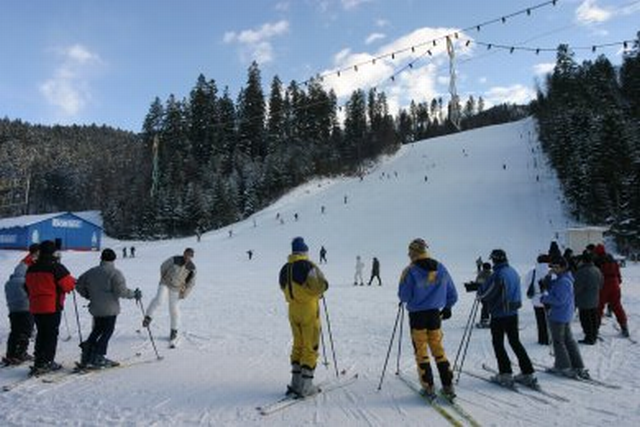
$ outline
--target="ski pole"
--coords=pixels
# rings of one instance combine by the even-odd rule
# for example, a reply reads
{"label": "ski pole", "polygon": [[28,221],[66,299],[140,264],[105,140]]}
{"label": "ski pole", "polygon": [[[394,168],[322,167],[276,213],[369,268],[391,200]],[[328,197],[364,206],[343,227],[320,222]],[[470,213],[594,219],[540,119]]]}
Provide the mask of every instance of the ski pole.
{"label": "ski pole", "polygon": [[[159,354],[149,325],[147,325],[146,328],[155,353],[158,360],[161,360],[162,358]],[[138,304],[141,310],[144,319],[145,314],[145,312],[141,298],[140,300],[137,300],[137,304]]]}
{"label": "ski pole", "polygon": [[71,340],[72,338],[68,321],[67,315],[65,310],[63,310],[64,319],[67,333],[68,334],[67,337],[64,338],[63,341],[67,342]]}
{"label": "ski pole", "polygon": [[399,327],[398,348],[397,362],[397,366],[396,375],[399,375],[400,371],[400,364],[402,345],[403,327],[405,310],[403,305],[401,305],[401,311]]}
{"label": "ski pole", "polygon": [[470,341],[471,336],[473,329],[475,319],[477,314],[478,308],[480,305],[480,300],[476,298],[473,304],[466,324],[463,333],[460,344],[457,351],[453,367],[452,372],[457,372],[458,376],[456,382],[458,382],[462,371],[462,366],[464,362]]}
{"label": "ski pole", "polygon": [[78,331],[79,339],[81,345],[83,341],[80,322],[78,308],[76,294],[75,290],[74,289],[72,292],[73,297],[73,301],[75,310],[75,314]]}
{"label": "ski pole", "polygon": [[339,373],[337,361],[335,352],[335,348],[332,334],[331,329],[331,325],[329,317],[327,305],[326,301],[326,297],[323,296],[322,300],[327,324],[327,331],[331,348],[334,366],[336,377],[339,377]]}
{"label": "ski pole", "polygon": [[381,390],[384,377],[387,367],[389,358],[396,332],[399,320],[400,320],[402,310],[403,308],[401,301],[398,306],[398,310],[395,322],[388,349],[382,371],[378,387],[378,391]]}
{"label": "ski pole", "polygon": [[329,361],[328,363],[326,352],[326,348],[324,334],[324,330],[321,326],[320,331],[321,342],[323,357],[323,365],[327,367],[329,366]]}
{"label": "ski pole", "polygon": [[[458,376],[456,380],[456,384],[459,382],[462,370],[462,368],[466,359],[466,357],[471,340],[471,336],[473,331],[473,322],[471,328],[469,331],[468,336],[459,366],[458,367]],[[476,306],[476,311],[473,316],[475,322],[475,318],[477,314],[478,306],[480,305],[479,302]]]}

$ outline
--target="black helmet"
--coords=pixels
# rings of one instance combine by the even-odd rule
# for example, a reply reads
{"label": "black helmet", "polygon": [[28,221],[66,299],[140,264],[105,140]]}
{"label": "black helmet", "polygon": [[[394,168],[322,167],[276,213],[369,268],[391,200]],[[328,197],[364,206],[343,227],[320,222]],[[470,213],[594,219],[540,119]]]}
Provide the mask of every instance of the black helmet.
{"label": "black helmet", "polygon": [[505,251],[501,249],[493,249],[489,257],[495,265],[496,264],[507,262],[507,257]]}

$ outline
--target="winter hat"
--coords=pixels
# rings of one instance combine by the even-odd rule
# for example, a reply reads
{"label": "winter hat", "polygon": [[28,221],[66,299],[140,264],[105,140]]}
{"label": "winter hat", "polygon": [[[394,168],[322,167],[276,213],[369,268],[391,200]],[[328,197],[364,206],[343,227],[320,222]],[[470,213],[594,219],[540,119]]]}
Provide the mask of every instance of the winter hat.
{"label": "winter hat", "polygon": [[537,262],[543,264],[548,264],[550,260],[550,257],[546,254],[539,254],[537,258]]}
{"label": "winter hat", "polygon": [[568,265],[567,261],[564,257],[560,256],[556,256],[551,259],[550,264],[549,262],[550,267],[555,266],[562,267],[560,268],[566,269]]}
{"label": "winter hat", "polygon": [[505,251],[501,249],[493,249],[489,257],[493,262],[495,264],[497,264],[507,262],[507,256]]}
{"label": "winter hat", "polygon": [[304,241],[305,240],[301,237],[295,237],[292,241],[291,245],[292,247],[292,252],[295,253],[305,253],[309,251],[308,247]]}
{"label": "winter hat", "polygon": [[29,246],[28,250],[30,254],[33,254],[39,251],[40,249],[40,244],[38,243],[34,243]]}
{"label": "winter hat", "polygon": [[556,257],[557,256],[561,256],[561,253],[557,242],[556,241],[552,241],[549,248],[548,255],[552,258]]}
{"label": "winter hat", "polygon": [[43,255],[52,255],[57,251],[56,246],[54,242],[50,240],[44,240],[40,245],[40,254]]}
{"label": "winter hat", "polygon": [[595,247],[594,251],[596,255],[600,256],[604,256],[606,253],[605,248],[603,244],[599,244]]}
{"label": "winter hat", "polygon": [[101,260],[104,261],[115,261],[116,257],[116,253],[111,249],[107,248],[102,251],[101,256]]}
{"label": "winter hat", "polygon": [[416,238],[410,243],[408,248],[410,253],[419,254],[417,255],[427,254],[427,250],[428,246],[424,239],[420,238]]}

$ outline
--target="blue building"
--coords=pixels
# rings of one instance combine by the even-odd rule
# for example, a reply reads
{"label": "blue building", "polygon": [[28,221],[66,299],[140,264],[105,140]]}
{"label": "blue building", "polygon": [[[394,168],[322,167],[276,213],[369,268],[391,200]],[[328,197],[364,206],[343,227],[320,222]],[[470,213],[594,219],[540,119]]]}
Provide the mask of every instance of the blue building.
{"label": "blue building", "polygon": [[95,251],[101,248],[102,230],[100,215],[98,211],[76,212],[62,212],[39,215],[28,215],[19,217],[0,219],[0,249],[11,249],[26,250],[33,243],[39,243],[45,240],[51,240],[56,242],[62,250],[72,250]]}

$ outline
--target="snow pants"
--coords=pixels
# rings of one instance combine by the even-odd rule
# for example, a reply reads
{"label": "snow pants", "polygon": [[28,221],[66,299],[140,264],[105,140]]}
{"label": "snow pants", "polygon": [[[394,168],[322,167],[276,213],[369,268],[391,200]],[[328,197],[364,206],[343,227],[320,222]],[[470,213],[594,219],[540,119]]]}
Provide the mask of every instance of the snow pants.
{"label": "snow pants", "polygon": [[19,312],[13,312],[9,314],[11,329],[7,342],[6,358],[11,358],[24,360],[26,357],[29,343],[33,330],[34,322],[32,314],[28,311],[23,311]]}
{"label": "snow pants", "polygon": [[607,286],[600,289],[598,311],[600,320],[602,317],[605,305],[609,304],[615,315],[618,322],[621,326],[627,326],[627,317],[621,303],[621,290],[619,286]]}
{"label": "snow pants", "polygon": [[55,360],[59,330],[59,326],[61,318],[61,312],[54,312],[56,313],[33,314],[37,330],[34,355],[35,358],[34,363],[35,367],[42,367]]}
{"label": "snow pants", "polygon": [[452,384],[453,375],[451,371],[449,362],[446,356],[443,344],[443,335],[441,327],[440,311],[436,309],[409,313],[409,317],[413,347],[420,382],[425,388],[433,386],[434,381],[430,363],[429,350],[435,360],[441,381],[444,387]]}
{"label": "snow pants", "polygon": [[549,345],[550,341],[549,340],[548,324],[547,320],[546,311],[544,307],[534,306],[534,310],[536,321],[538,336],[538,344],[545,345]]}
{"label": "snow pants", "polygon": [[589,343],[595,343],[597,340],[599,324],[598,308],[589,308],[587,309],[579,309],[579,317],[580,321],[585,337],[584,339]]}
{"label": "snow pants", "polygon": [[180,325],[179,296],[179,291],[171,288],[161,283],[158,287],[158,292],[150,304],[147,310],[146,315],[153,318],[153,314],[160,305],[164,303],[164,301],[168,295],[169,301],[170,324],[172,330],[178,330]]}
{"label": "snow pants", "polygon": [[549,326],[552,338],[555,357],[554,367],[559,370],[570,369],[583,369],[584,366],[578,346],[572,335],[570,323],[562,323],[550,321]]}
{"label": "snow pants", "polygon": [[117,316],[105,316],[103,317],[94,317],[93,322],[93,327],[91,333],[85,342],[89,352],[93,354],[104,356],[106,355],[109,341],[114,331]]}
{"label": "snow pants", "polygon": [[492,317],[490,326],[491,330],[493,348],[496,356],[500,373],[512,373],[512,366],[504,345],[504,336],[506,335],[509,343],[518,360],[520,368],[523,374],[532,374],[534,371],[531,361],[524,347],[521,343],[519,338],[518,315],[503,317]]}
{"label": "snow pants", "polygon": [[290,358],[292,364],[298,364],[303,368],[314,370],[316,366],[318,355],[319,341],[321,324],[319,314],[319,306],[317,301],[313,301],[305,304],[301,304],[293,302],[289,304],[289,320],[293,338],[293,343]]}

